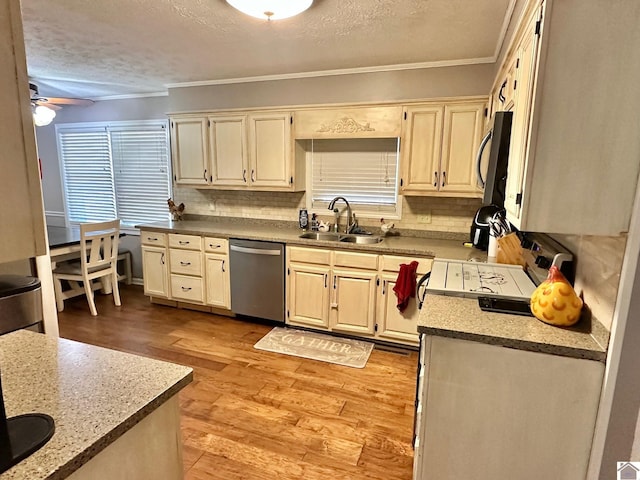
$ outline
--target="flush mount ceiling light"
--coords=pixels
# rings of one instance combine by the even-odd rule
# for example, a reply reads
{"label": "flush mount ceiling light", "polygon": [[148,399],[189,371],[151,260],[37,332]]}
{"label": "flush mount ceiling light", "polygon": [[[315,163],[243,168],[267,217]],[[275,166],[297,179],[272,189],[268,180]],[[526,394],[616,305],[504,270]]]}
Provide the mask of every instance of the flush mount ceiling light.
{"label": "flush mount ceiling light", "polygon": [[56,112],[52,109],[42,105],[39,105],[34,108],[33,112],[33,116],[34,122],[36,126],[45,126],[50,124],[55,116],[56,116]]}
{"label": "flush mount ceiling light", "polygon": [[301,13],[310,7],[314,0],[226,0],[228,4],[240,11],[256,18],[270,20],[277,20],[291,17]]}

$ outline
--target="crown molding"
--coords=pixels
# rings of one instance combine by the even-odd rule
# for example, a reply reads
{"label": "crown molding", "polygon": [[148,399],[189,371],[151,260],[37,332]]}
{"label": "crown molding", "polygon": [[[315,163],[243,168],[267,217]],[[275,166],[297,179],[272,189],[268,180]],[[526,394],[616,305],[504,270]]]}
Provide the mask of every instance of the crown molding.
{"label": "crown molding", "polygon": [[92,97],[91,99],[95,101],[118,100],[129,99],[168,96],[168,91],[161,91],[163,92],[158,92],[135,94],[130,94],[110,95],[106,96]]}

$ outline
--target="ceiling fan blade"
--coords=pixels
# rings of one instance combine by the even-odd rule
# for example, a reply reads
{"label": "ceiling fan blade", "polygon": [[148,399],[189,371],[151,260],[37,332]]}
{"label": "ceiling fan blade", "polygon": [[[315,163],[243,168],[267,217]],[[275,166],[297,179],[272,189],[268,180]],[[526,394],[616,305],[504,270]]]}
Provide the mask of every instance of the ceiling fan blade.
{"label": "ceiling fan blade", "polygon": [[35,100],[34,103],[38,106],[45,106],[53,110],[57,111],[62,109],[62,107],[52,103],[50,103],[44,99],[39,99],[41,100]]}
{"label": "ceiling fan blade", "polygon": [[94,105],[94,101],[88,99],[68,98],[46,97],[42,100],[44,100],[49,104],[67,105],[86,106]]}

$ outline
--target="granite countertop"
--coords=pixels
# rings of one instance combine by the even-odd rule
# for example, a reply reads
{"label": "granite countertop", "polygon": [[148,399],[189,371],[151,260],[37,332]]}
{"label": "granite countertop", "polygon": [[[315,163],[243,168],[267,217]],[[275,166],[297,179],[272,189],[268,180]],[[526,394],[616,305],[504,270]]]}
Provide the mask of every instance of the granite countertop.
{"label": "granite countertop", "polygon": [[597,329],[603,328],[596,320],[593,324],[584,318],[572,328],[561,328],[546,324],[533,317],[481,311],[477,299],[443,295],[427,294],[418,321],[418,332],[426,334],[474,341],[518,349],[600,361],[604,362],[606,358],[606,347],[597,340],[603,336]]}
{"label": "granite countertop", "polygon": [[197,235],[211,235],[226,238],[238,238],[254,240],[281,242],[291,245],[314,247],[337,248],[344,250],[353,250],[384,254],[411,255],[466,260],[472,257],[486,258],[486,254],[470,247],[463,246],[463,241],[441,238],[418,237],[401,235],[397,236],[388,236],[380,243],[368,245],[306,239],[299,238],[302,232],[299,228],[291,228],[288,223],[279,226],[275,222],[271,225],[248,222],[215,219],[217,220],[190,220],[162,222],[135,226],[139,228],[148,231]]}
{"label": "granite countertop", "polygon": [[0,366],[7,417],[36,412],[50,415],[55,420],[55,434],[43,447],[1,475],[0,479],[63,479],[80,467],[174,395],[192,380],[191,368],[27,331],[23,330],[0,336]]}

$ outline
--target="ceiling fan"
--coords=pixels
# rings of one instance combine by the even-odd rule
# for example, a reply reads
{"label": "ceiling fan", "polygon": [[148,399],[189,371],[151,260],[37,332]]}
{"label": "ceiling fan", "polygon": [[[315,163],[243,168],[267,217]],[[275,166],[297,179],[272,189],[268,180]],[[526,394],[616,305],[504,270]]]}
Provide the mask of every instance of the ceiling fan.
{"label": "ceiling fan", "polygon": [[33,112],[34,122],[36,126],[44,126],[49,124],[56,115],[56,111],[61,109],[64,105],[87,106],[93,105],[94,101],[87,99],[52,97],[43,97],[39,96],[38,86],[30,81],[29,85],[30,91],[31,104]]}

